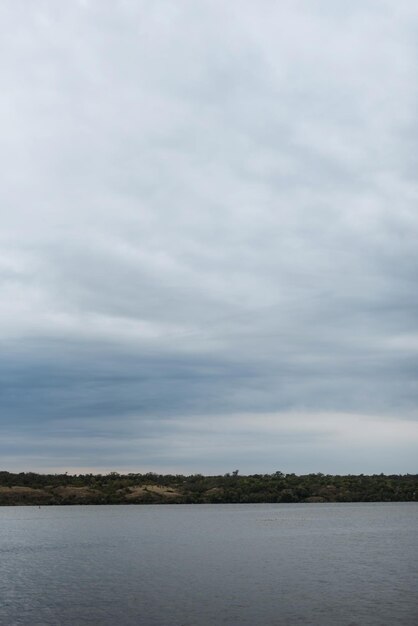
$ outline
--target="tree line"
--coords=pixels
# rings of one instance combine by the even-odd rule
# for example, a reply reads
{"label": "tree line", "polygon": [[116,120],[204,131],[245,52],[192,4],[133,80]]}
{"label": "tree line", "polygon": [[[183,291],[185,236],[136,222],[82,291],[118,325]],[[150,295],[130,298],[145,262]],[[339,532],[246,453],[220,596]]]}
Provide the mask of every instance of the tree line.
{"label": "tree line", "polygon": [[340,502],[402,502],[418,500],[418,475],[407,474],[403,475],[331,475],[316,473],[303,475],[287,474],[280,471],[270,474],[239,475],[238,469],[223,475],[205,476],[200,474],[182,475],[147,473],[120,474],[116,472],[105,474],[81,474],[77,475],[63,474],[12,473],[0,470],[0,505],[27,504],[105,504],[214,503],[263,503]]}

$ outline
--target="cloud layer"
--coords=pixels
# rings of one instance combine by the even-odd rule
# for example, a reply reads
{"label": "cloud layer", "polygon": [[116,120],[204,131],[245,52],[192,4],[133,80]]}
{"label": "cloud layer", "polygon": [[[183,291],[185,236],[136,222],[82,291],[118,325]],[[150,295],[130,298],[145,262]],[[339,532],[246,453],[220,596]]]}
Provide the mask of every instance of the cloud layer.
{"label": "cloud layer", "polygon": [[343,8],[330,0],[280,2],[151,2],[91,0],[60,4],[48,0],[31,4],[7,1],[0,7],[2,31],[1,168],[0,296],[1,456],[6,469],[111,469],[224,472],[236,466],[244,471],[416,472],[418,375],[418,188],[416,180],[418,10],[413,2],[353,2]]}

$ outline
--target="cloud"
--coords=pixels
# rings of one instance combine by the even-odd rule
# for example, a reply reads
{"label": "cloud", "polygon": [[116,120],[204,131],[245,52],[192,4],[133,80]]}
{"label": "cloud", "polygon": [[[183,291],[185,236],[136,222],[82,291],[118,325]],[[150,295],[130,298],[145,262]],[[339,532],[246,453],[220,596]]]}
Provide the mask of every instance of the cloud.
{"label": "cloud", "polygon": [[2,441],[2,458],[7,460],[11,469],[30,469],[34,463],[44,471],[55,472],[66,471],[61,460],[66,459],[72,471],[131,471],[155,471],[156,463],[160,471],[173,473],[188,472],[224,473],[238,467],[245,473],[273,472],[285,466],[287,472],[311,473],[320,471],[327,473],[358,473],[380,473],[382,453],[387,454],[385,472],[398,474],[399,454],[403,455],[403,471],[413,473],[418,441],[418,424],[414,421],[401,421],[383,416],[325,413],[312,413],[279,412],[272,414],[255,414],[197,415],[187,418],[165,419],[157,422],[153,419],[138,419],[133,414],[116,427],[114,422],[107,421],[97,432],[93,419],[57,421],[48,432],[13,434]]}
{"label": "cloud", "polygon": [[[235,464],[247,457],[246,419],[259,429],[260,447],[251,451],[251,468],[264,461],[263,447],[284,451],[261,426],[267,414],[280,425],[282,416],[303,413],[308,421],[294,434],[301,446],[288,445],[288,464],[303,468],[310,448],[309,433],[318,431],[324,413],[336,425],[332,437],[353,473],[361,465],[349,451],[361,443],[339,434],[338,424],[371,431],[377,464],[385,471],[391,441],[380,439],[389,418],[403,434],[417,415],[417,245],[418,228],[415,142],[417,131],[416,7],[411,3],[353,3],[343,8],[330,1],[263,3],[182,3],[89,1],[58,5],[51,1],[25,6],[6,1],[1,8],[3,76],[1,166],[5,182],[1,189],[0,280],[0,371],[3,382],[1,424],[6,437],[24,433],[29,449],[38,428],[45,436],[51,427],[65,434],[68,421],[77,420],[79,437],[90,443],[95,466],[103,467],[109,452],[91,440],[111,428],[116,440],[112,463],[129,453],[132,437],[144,437],[152,426],[157,440],[164,441],[174,420],[185,419],[184,445],[174,447],[169,467],[195,468],[193,453],[201,450],[203,466],[214,470],[231,458],[225,445],[217,456],[202,447],[208,423],[223,424],[236,415]],[[404,471],[408,440],[393,440],[393,465]],[[63,455],[70,467],[91,467],[89,459],[75,457],[76,439]],[[33,458],[34,468],[49,465],[53,448],[44,445]],[[321,451],[330,470],[339,463],[331,444]],[[154,449],[145,463],[158,469],[168,464]],[[141,468],[145,462],[131,457],[126,465]],[[15,451],[17,466],[30,453]]]}

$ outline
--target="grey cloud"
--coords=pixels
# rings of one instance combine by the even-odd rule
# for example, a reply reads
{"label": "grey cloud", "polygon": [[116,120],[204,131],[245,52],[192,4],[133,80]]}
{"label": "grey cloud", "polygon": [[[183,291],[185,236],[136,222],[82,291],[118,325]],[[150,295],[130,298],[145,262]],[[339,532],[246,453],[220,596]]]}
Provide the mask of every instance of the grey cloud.
{"label": "grey cloud", "polygon": [[[203,464],[205,423],[222,415],[272,413],[304,409],[313,419],[321,411],[398,418],[401,425],[416,418],[418,345],[416,281],[418,219],[414,176],[417,97],[415,86],[417,11],[413,3],[356,2],[344,7],[331,1],[270,3],[168,2],[90,1],[59,4],[50,1],[25,5],[6,1],[2,7],[3,98],[0,110],[3,128],[0,255],[1,423],[9,437],[23,427],[31,441],[30,424],[44,432],[78,419],[87,440],[112,427],[121,436],[112,458],[116,460],[138,425],[144,439],[156,429],[162,441],[169,432],[167,422],[185,416],[190,434],[196,427]],[[236,422],[236,457],[251,455],[253,468],[263,452],[246,448],[244,431]],[[288,444],[301,465],[310,448],[300,431],[300,446]],[[196,445],[183,434],[186,443],[177,463],[186,467]],[[155,450],[149,452],[148,466],[166,463]],[[340,441],[338,450],[356,470],[356,461]],[[103,466],[98,448],[92,444],[93,465]],[[384,470],[387,447],[374,451]],[[208,440],[207,454],[222,460],[228,451],[217,454]],[[323,451],[331,466],[337,457],[330,447]],[[45,448],[45,467],[54,454]],[[261,441],[268,448],[268,435],[261,430]],[[68,447],[64,457],[76,463]]]}

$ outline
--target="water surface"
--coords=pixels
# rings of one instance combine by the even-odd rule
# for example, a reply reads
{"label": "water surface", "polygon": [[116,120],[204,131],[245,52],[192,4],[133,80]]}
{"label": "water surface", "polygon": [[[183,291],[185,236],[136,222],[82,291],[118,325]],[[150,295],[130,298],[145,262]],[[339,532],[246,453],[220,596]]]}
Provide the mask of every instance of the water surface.
{"label": "water surface", "polygon": [[178,505],[27,507],[0,507],[0,623],[6,625],[82,625],[86,624],[164,626],[257,626],[307,624],[322,626],[418,625],[418,505],[414,503],[364,504]]}

